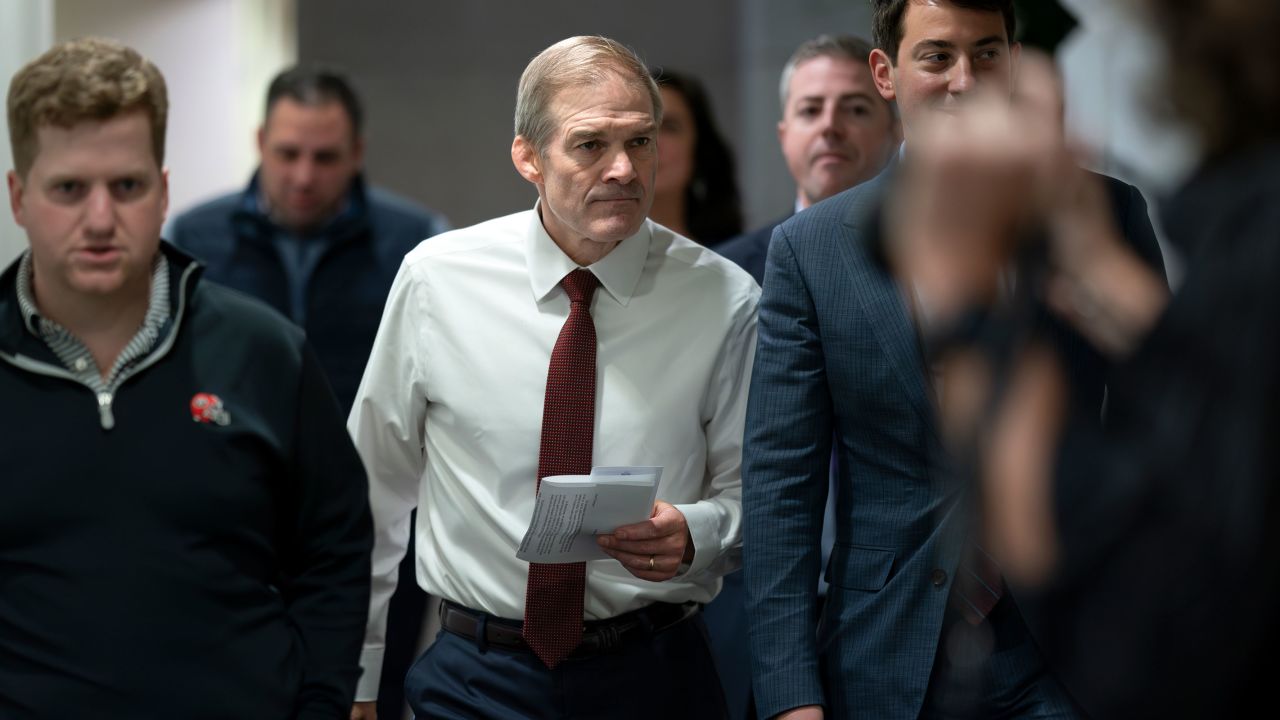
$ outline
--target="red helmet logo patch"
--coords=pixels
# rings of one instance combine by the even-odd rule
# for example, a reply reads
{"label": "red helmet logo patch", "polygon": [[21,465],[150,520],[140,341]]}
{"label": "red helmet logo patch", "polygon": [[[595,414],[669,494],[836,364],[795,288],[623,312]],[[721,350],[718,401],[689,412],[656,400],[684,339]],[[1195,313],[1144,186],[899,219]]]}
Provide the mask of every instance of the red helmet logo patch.
{"label": "red helmet logo patch", "polygon": [[190,402],[190,409],[193,421],[201,423],[212,423],[222,426],[229,425],[230,417],[221,399],[216,394],[200,392],[194,395]]}

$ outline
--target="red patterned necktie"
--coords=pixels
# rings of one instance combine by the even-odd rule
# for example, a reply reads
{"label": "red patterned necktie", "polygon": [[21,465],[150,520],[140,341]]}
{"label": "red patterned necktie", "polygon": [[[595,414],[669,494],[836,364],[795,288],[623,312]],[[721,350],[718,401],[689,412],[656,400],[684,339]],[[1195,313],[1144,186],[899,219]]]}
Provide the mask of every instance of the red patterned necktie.
{"label": "red patterned necktie", "polygon": [[[590,474],[592,459],[596,376],[596,335],[589,304],[600,281],[590,272],[577,268],[560,282],[571,302],[570,310],[551,354],[545,397],[537,478],[567,474]],[[529,646],[548,668],[553,668],[581,643],[585,582],[585,562],[555,564],[530,563],[522,635]]]}
{"label": "red patterned necktie", "polygon": [[992,610],[1003,595],[1005,587],[999,567],[991,557],[976,543],[970,542],[957,570],[957,577],[953,586],[951,597],[954,606],[968,622],[974,625],[980,624]]}

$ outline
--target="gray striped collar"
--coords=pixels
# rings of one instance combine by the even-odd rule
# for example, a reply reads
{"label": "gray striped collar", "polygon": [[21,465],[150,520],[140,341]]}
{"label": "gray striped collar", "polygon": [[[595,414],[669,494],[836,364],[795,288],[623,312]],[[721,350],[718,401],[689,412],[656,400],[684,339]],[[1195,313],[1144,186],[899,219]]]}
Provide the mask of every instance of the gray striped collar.
{"label": "gray striped collar", "polygon": [[96,390],[111,388],[122,370],[145,357],[155,346],[171,313],[168,260],[159,251],[154,262],[148,307],[142,326],[116,359],[104,382],[90,353],[84,343],[58,323],[40,315],[32,290],[33,265],[29,248],[21,257],[17,275],[16,292],[21,314],[28,330],[43,341],[78,379]]}

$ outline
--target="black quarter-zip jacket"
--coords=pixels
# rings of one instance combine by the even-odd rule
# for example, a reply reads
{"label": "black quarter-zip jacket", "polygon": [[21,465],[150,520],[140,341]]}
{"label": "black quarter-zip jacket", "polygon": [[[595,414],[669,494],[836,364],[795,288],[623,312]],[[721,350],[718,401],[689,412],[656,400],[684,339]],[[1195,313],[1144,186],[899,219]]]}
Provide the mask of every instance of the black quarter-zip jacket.
{"label": "black quarter-zip jacket", "polygon": [[199,278],[201,266],[166,243],[161,246],[170,263],[173,316],[155,347],[115,392],[105,413],[95,393],[66,372],[52,352],[24,326],[15,296],[16,261],[0,278],[0,718],[345,718],[350,711],[368,605],[372,532],[365,475],[331,391],[301,331],[262,304]]}

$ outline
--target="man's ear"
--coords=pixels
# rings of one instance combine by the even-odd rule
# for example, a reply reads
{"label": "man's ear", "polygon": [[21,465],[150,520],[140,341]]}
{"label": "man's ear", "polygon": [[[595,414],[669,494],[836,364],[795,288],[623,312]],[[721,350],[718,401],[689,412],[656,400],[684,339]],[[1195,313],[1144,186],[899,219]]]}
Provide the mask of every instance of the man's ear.
{"label": "man's ear", "polygon": [[265,124],[259,126],[256,134],[257,148],[259,152],[260,159],[265,155]]}
{"label": "man's ear", "polygon": [[511,148],[511,155],[513,163],[520,175],[533,184],[540,185],[544,182],[541,170],[541,156],[531,142],[521,135],[516,135]]}
{"label": "man's ear", "polygon": [[896,94],[893,77],[893,65],[888,55],[882,50],[877,48],[872,51],[869,57],[869,61],[875,86],[880,95],[887,101],[896,101]]}
{"label": "man's ear", "polygon": [[24,215],[22,197],[23,193],[23,183],[21,179],[13,169],[7,172],[7,180],[8,192],[11,210],[16,224],[22,227],[25,227]]}
{"label": "man's ear", "polygon": [[169,168],[164,166],[161,171],[162,213],[162,217],[167,218],[169,203]]}

